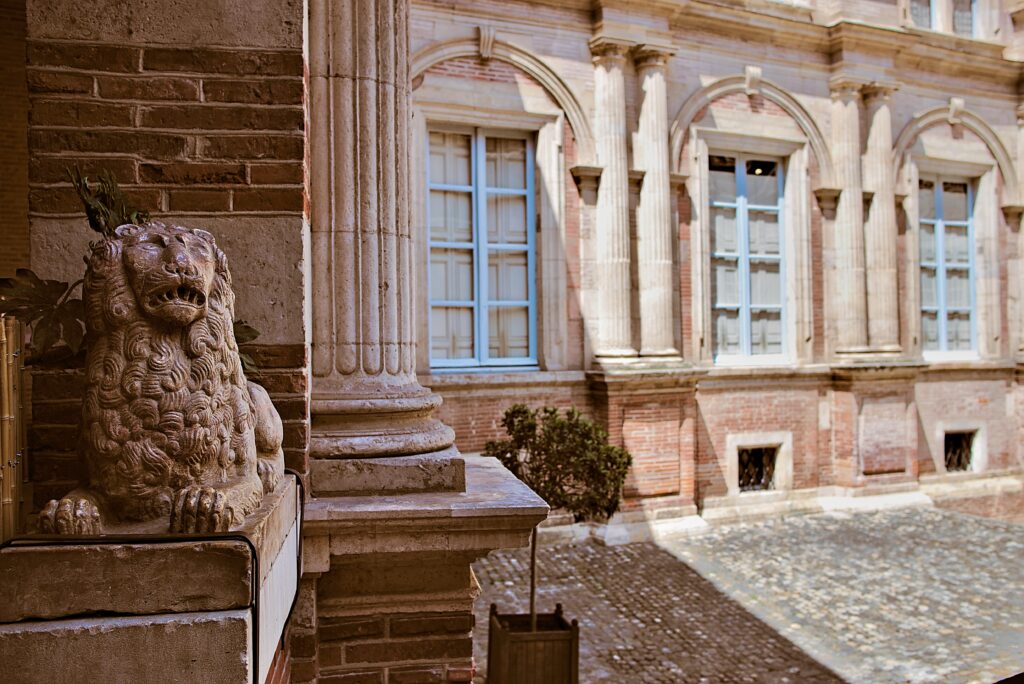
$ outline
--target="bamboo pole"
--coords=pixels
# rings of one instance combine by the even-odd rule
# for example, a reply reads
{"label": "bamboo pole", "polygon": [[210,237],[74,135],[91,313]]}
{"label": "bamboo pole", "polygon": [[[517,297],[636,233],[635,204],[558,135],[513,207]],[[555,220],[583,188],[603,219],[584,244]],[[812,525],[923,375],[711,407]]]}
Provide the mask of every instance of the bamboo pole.
{"label": "bamboo pole", "polygon": [[22,532],[24,486],[26,471],[25,463],[26,439],[24,418],[23,365],[23,340],[21,323],[16,318],[8,317],[7,324],[7,333],[9,361],[9,367],[11,375],[12,413],[13,418],[12,435],[14,464],[12,471],[12,506],[13,534],[18,534]]}
{"label": "bamboo pole", "polygon": [[14,535],[13,504],[13,466],[14,460],[12,435],[14,424],[12,405],[13,394],[10,386],[12,377],[9,367],[10,357],[9,353],[8,320],[0,317],[0,541],[7,539]]}

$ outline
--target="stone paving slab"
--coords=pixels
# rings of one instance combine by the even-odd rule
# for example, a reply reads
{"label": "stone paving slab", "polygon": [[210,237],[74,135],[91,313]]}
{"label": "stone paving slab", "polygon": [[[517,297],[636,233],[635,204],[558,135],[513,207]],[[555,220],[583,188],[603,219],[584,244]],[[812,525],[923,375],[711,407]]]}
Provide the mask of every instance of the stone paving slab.
{"label": "stone paving slab", "polygon": [[[870,513],[817,515],[716,528],[705,536],[661,544],[641,543],[608,548],[594,543],[539,548],[539,608],[550,611],[558,601],[581,625],[581,683],[701,682],[839,682],[993,682],[1024,670],[1024,526],[934,509],[910,509]],[[478,602],[474,653],[483,675],[486,671],[487,609],[493,600],[502,612],[527,612],[529,553],[524,549],[493,554],[474,565],[483,592]]]}
{"label": "stone paving slab", "polygon": [[[587,684],[610,683],[679,683],[726,684],[735,682],[823,684],[842,681],[669,553],[649,543],[607,547],[591,542],[575,546],[549,546],[538,549],[538,609],[549,612],[561,601],[568,619],[580,620],[580,682]],[[479,669],[478,682],[483,682],[486,671],[487,615],[491,601],[504,613],[528,611],[529,575],[529,550],[521,550],[493,553],[473,566],[484,592],[477,602],[474,653]]]}
{"label": "stone paving slab", "polygon": [[818,515],[719,528],[702,537],[663,545],[720,588],[801,648],[851,682],[992,682],[1024,671],[1024,526],[937,509],[907,509],[871,513]]}

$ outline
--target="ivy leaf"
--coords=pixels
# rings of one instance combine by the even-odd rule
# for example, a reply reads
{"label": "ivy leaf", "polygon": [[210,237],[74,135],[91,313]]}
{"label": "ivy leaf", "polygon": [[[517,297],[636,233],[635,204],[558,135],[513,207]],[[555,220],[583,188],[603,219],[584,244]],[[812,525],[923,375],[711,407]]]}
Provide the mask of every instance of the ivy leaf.
{"label": "ivy leaf", "polygon": [[83,323],[76,311],[84,310],[80,306],[76,306],[71,302],[77,302],[81,305],[81,300],[69,300],[62,303],[55,311],[55,317],[59,320],[61,329],[61,337],[70,349],[73,355],[78,355],[85,332]]}
{"label": "ivy leaf", "polygon": [[54,310],[43,315],[35,324],[32,329],[32,337],[31,344],[34,356],[41,356],[47,352],[56,342],[60,336],[60,322]]}
{"label": "ivy leaf", "polygon": [[235,320],[233,323],[234,334],[237,344],[243,344],[248,343],[253,341],[259,337],[261,333],[243,320]]}

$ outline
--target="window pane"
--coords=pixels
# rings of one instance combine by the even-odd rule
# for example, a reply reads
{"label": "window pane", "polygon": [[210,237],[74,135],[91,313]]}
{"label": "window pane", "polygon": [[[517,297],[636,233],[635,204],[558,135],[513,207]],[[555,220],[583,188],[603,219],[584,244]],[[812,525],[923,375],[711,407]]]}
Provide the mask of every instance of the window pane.
{"label": "window pane", "polygon": [[748,215],[748,221],[750,237],[750,253],[761,255],[780,255],[780,233],[778,221],[778,212],[756,211],[750,211]]}
{"label": "window pane", "polygon": [[929,351],[935,351],[940,349],[938,335],[938,321],[935,313],[924,312],[922,315],[922,345],[924,350]]}
{"label": "window pane", "polygon": [[946,306],[949,308],[970,308],[970,286],[969,271],[960,269],[953,269],[951,268],[946,270]]}
{"label": "window pane", "polygon": [[937,299],[936,279],[935,270],[931,268],[921,268],[921,307],[934,308],[938,306]]}
{"label": "window pane", "polygon": [[527,244],[527,207],[526,196],[489,195],[487,199],[487,222],[488,242],[493,243]]}
{"label": "window pane", "polygon": [[528,260],[526,252],[493,252],[489,254],[488,269],[488,288],[490,301],[523,301],[529,299],[528,286]]}
{"label": "window pane", "polygon": [[714,351],[715,355],[730,354],[739,354],[741,349],[739,313],[735,311],[720,311],[713,312],[714,322]]}
{"label": "window pane", "polygon": [[463,307],[433,307],[431,313],[431,356],[436,359],[458,359],[473,358],[474,354],[473,319],[472,309]]}
{"label": "window pane", "polygon": [[966,226],[951,226],[947,225],[943,236],[944,240],[944,253],[946,264],[967,264],[969,260],[968,237],[968,230]]}
{"label": "window pane", "polygon": [[734,260],[722,259],[714,259],[712,263],[713,275],[713,285],[712,300],[716,306],[731,306],[738,307],[741,303],[738,270],[738,265]]}
{"label": "window pane", "polygon": [[528,309],[524,307],[503,307],[489,309],[489,357],[494,358],[512,358],[529,356],[529,344]]}
{"label": "window pane", "polygon": [[472,240],[472,225],[471,194],[462,192],[431,191],[429,200],[430,208],[430,235],[432,240],[468,242]]}
{"label": "window pane", "polygon": [[463,301],[470,301],[474,300],[473,291],[473,254],[472,250],[440,249],[431,249],[430,288],[430,296],[432,300]]}
{"label": "window pane", "polygon": [[463,134],[436,132],[430,132],[430,156],[429,160],[430,178],[431,183],[441,184],[462,185],[467,186],[471,184],[471,136]]}
{"label": "window pane", "polygon": [[486,138],[486,182],[489,187],[522,189],[526,188],[526,141],[521,139]]}
{"label": "window pane", "polygon": [[973,37],[973,0],[953,0],[953,30],[956,35],[967,37]]}
{"label": "window pane", "polygon": [[970,320],[969,314],[964,313],[962,314],[949,314],[947,320],[947,350],[952,351],[962,351],[971,349]]}
{"label": "window pane", "polygon": [[731,208],[716,208],[712,207],[711,214],[712,241],[711,248],[713,253],[736,254],[739,250],[736,219],[736,210]]}
{"label": "window pane", "polygon": [[935,182],[923,179],[919,181],[919,217],[923,219],[935,219]]}
{"label": "window pane", "polygon": [[777,312],[758,312],[751,315],[751,351],[753,355],[770,354],[782,354],[782,335],[781,314]]}
{"label": "window pane", "polygon": [[747,200],[750,205],[778,205],[778,187],[777,162],[757,160],[746,161],[746,178]]}
{"label": "window pane", "polygon": [[750,263],[750,291],[751,303],[752,307],[767,306],[781,306],[782,302],[781,293],[781,283],[780,266],[776,263]]}
{"label": "window pane", "polygon": [[919,239],[920,245],[920,257],[922,262],[934,263],[936,260],[935,237],[935,228],[933,224],[920,223],[920,235]]}
{"label": "window pane", "polygon": [[967,219],[968,204],[967,183],[943,182],[942,203],[943,219],[947,221],[962,221]]}
{"label": "window pane", "polygon": [[914,25],[921,28],[931,28],[931,4],[930,0],[911,0],[910,4],[911,10],[911,17]]}
{"label": "window pane", "polygon": [[734,203],[736,199],[735,164],[735,159],[731,157],[717,156],[710,156],[709,163],[710,197],[712,202],[723,202]]}

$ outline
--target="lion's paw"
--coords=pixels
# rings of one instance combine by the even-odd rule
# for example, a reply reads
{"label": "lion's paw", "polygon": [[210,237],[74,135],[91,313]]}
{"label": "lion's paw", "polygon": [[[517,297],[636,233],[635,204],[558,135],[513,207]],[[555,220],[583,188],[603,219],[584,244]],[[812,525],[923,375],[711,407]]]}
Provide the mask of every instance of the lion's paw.
{"label": "lion's paw", "polygon": [[268,459],[257,458],[257,472],[263,486],[263,493],[269,493],[275,490],[280,480],[282,474],[279,466],[276,461]]}
{"label": "lion's paw", "polygon": [[224,493],[211,487],[192,485],[177,492],[172,506],[169,531],[183,533],[198,533],[227,531],[231,523],[231,514],[227,507]]}
{"label": "lion's paw", "polygon": [[96,535],[101,533],[102,527],[100,514],[94,502],[87,497],[71,494],[59,500],[51,500],[42,510],[39,515],[39,528],[41,532],[50,534],[73,535]]}

